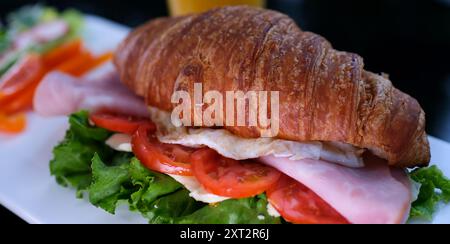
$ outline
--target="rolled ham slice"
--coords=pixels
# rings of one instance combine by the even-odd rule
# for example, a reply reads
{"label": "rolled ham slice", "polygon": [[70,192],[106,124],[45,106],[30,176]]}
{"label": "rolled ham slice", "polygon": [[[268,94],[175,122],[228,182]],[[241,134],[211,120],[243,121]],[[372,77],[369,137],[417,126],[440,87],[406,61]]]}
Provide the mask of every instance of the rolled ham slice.
{"label": "rolled ham slice", "polygon": [[41,115],[46,116],[51,116],[68,115],[82,109],[93,111],[104,109],[111,110],[122,113],[139,116],[148,117],[149,113],[147,108],[143,100],[135,95],[120,83],[116,70],[107,68],[100,73],[96,72],[83,78],[78,78],[56,71],[49,73],[41,82],[36,91],[33,104],[35,111]]}
{"label": "rolled ham slice", "polygon": [[312,190],[330,205],[350,222],[356,224],[388,224],[405,223],[408,216],[412,199],[411,185],[408,177],[403,170],[391,168],[386,164],[372,157],[365,160],[366,167],[362,168],[350,168],[335,164],[319,160],[308,159],[296,160],[290,160],[287,158],[279,158],[272,156],[266,156],[259,159],[262,163],[272,166],[305,185]]}

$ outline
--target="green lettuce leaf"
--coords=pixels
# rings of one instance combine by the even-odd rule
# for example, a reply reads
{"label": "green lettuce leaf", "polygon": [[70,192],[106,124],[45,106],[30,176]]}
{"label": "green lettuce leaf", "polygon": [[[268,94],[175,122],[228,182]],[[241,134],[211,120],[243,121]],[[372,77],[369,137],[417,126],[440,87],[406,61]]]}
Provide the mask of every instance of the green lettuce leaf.
{"label": "green lettuce leaf", "polygon": [[10,40],[8,35],[5,29],[0,25],[0,56],[10,45]]}
{"label": "green lettuce leaf", "polygon": [[52,175],[54,175],[58,183],[64,186],[70,186],[75,188],[80,191],[86,189],[91,183],[91,179],[92,175],[91,171],[91,160],[96,152],[98,154],[103,158],[111,158],[114,151],[104,144],[104,140],[108,137],[110,133],[103,129],[90,126],[88,120],[88,114],[85,110],[72,114],[69,118],[70,127],[65,136],[63,141],[53,149],[53,158],[50,162],[50,171]]}
{"label": "green lettuce leaf", "polygon": [[[59,183],[67,186],[68,182],[72,186],[78,188],[85,188],[86,184],[77,183],[79,180],[72,181],[71,178],[75,176],[75,179],[81,179],[80,176],[87,176],[85,178],[89,176],[91,171],[90,164],[90,160],[93,154],[102,149],[97,146],[99,145],[82,143],[78,140],[73,139],[72,133],[67,133],[65,140],[56,147],[54,148],[53,153],[54,157],[50,163],[50,170],[52,174],[56,176]],[[90,180],[87,185],[88,186],[90,184]]]}
{"label": "green lettuce leaf", "polygon": [[112,133],[102,128],[97,127],[89,125],[89,113],[83,110],[73,114],[69,116],[70,131],[73,131],[75,135],[79,136],[81,140],[89,140],[101,142],[104,142]]}
{"label": "green lettuce leaf", "polygon": [[139,209],[143,215],[145,217],[149,219],[149,223],[161,224],[165,224],[174,223],[176,219],[191,214],[206,204],[198,202],[189,196],[189,191],[183,188],[173,193],[163,197],[159,198],[153,202],[145,209],[149,209],[146,211],[142,211],[142,209]]}
{"label": "green lettuce leaf", "polygon": [[92,163],[92,169],[93,179],[92,184],[89,188],[89,196],[91,203],[113,214],[116,207],[120,200],[128,200],[130,209],[138,211],[148,218],[150,222],[166,222],[170,221],[175,217],[181,216],[185,213],[192,213],[191,206],[196,205],[196,201],[189,197],[188,193],[182,194],[183,190],[181,185],[169,176],[154,172],[147,169],[135,158],[130,159],[127,164],[114,165],[108,166],[102,162],[99,156],[95,154]]}
{"label": "green lettuce leaf", "polygon": [[214,205],[209,205],[187,216],[175,219],[174,223],[187,224],[194,224],[198,223],[211,224],[272,224],[280,223],[280,218],[271,216],[267,213],[267,201],[265,195],[263,194],[255,197],[242,199],[230,199]]}
{"label": "green lettuce leaf", "polygon": [[129,164],[130,162],[134,157],[133,153],[125,152],[114,151],[114,153],[111,160],[110,165],[117,166],[125,164]]}
{"label": "green lettuce leaf", "polygon": [[82,13],[74,9],[67,9],[69,10],[65,10],[61,15],[61,18],[69,25],[69,29],[68,38],[72,38],[79,35],[84,25],[84,17]]}
{"label": "green lettuce leaf", "polygon": [[431,220],[436,209],[437,204],[443,200],[447,204],[450,200],[450,180],[443,175],[442,171],[437,168],[438,167],[434,165],[427,168],[423,168],[417,169],[410,173],[411,179],[421,184],[420,191],[417,200],[413,202],[410,214],[410,218],[422,218],[427,220]]}
{"label": "green lettuce leaf", "polygon": [[[148,212],[152,203],[161,196],[171,193],[181,188],[181,185],[168,176],[150,171],[144,167],[136,158],[131,158],[123,156],[119,156],[122,163],[117,164],[113,162],[108,165],[103,162],[96,153],[92,161],[92,183],[88,190],[91,203],[96,206],[100,207],[109,212],[114,213],[118,202],[121,200],[129,200],[130,210],[137,210],[143,212]],[[128,160],[127,164],[124,160]]]}
{"label": "green lettuce leaf", "polygon": [[149,211],[149,207],[154,201],[160,197],[174,192],[182,188],[182,185],[169,176],[151,171],[146,168],[136,158],[132,158],[130,165],[130,172],[132,184],[139,187],[139,189],[131,195],[130,201],[130,205],[131,209],[135,209],[140,211],[145,212]]}
{"label": "green lettuce leaf", "polygon": [[88,192],[90,203],[114,215],[117,205],[121,202],[127,202],[131,211],[138,211],[152,223],[279,223],[281,219],[269,216],[267,212],[267,201],[264,194],[254,197],[243,199],[232,199],[212,205],[199,202],[189,196],[189,191],[171,177],[167,175],[151,171],[142,165],[140,161],[130,153],[114,151],[105,144],[105,140],[111,135],[109,131],[90,125],[88,112],[82,111],[70,115],[69,120],[70,126],[63,141],[53,149],[54,158],[50,161],[50,170],[59,184],[76,188],[80,197],[83,192]]}
{"label": "green lettuce leaf", "polygon": [[108,166],[104,164],[96,152],[92,160],[92,183],[89,189],[89,199],[92,204],[100,207],[109,212],[114,214],[117,202],[122,199],[127,199],[131,192],[122,186],[130,181],[129,170],[128,171],[129,165],[123,164],[116,166]]}
{"label": "green lettuce leaf", "polygon": [[213,205],[208,205],[197,201],[189,196],[189,191],[183,188],[182,185],[169,176],[151,171],[144,167],[136,158],[132,158],[128,164],[106,166],[96,154],[92,161],[93,182],[89,190],[89,194],[91,203],[113,214],[116,207],[120,200],[128,200],[129,205],[131,210],[138,211],[152,223],[279,223],[281,219],[272,217],[267,212],[267,201],[264,194],[256,197],[236,200],[232,199]]}
{"label": "green lettuce leaf", "polygon": [[18,60],[23,56],[23,52],[14,52],[6,55],[0,64],[0,79]]}

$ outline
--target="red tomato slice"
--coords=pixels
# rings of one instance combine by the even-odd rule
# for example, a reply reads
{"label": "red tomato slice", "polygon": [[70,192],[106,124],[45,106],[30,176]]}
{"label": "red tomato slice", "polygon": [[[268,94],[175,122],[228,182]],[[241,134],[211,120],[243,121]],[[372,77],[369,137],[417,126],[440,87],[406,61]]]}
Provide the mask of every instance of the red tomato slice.
{"label": "red tomato slice", "polygon": [[273,168],[251,160],[242,160],[240,161],[223,157],[213,150],[208,148],[204,148],[196,151],[191,156],[192,169],[195,176],[200,183],[210,192],[217,195],[235,198],[241,198],[253,196],[262,193],[270,187],[277,181],[281,174],[280,172]]}
{"label": "red tomato slice", "polygon": [[267,191],[268,200],[282,216],[286,220],[293,223],[302,224],[348,224],[349,222],[327,203],[307,187],[286,175],[283,175],[274,186]]}
{"label": "red tomato slice", "polygon": [[133,134],[137,130],[140,125],[144,123],[149,124],[153,131],[157,128],[149,119],[145,118],[126,115],[109,112],[97,112],[99,113],[94,113],[90,115],[90,119],[96,126],[115,132],[123,133],[128,134]]}
{"label": "red tomato slice", "polygon": [[195,151],[195,149],[173,144],[164,144],[158,141],[158,139],[153,134],[149,134],[155,130],[148,124],[142,124],[132,136],[132,149],[137,158],[148,168],[163,173],[181,175],[189,176],[192,175],[191,166],[189,163],[191,154]]}
{"label": "red tomato slice", "polygon": [[26,87],[42,77],[43,68],[41,61],[40,56],[36,54],[29,54],[12,67],[7,73],[3,75],[0,85],[0,92],[5,96],[12,95],[22,90]]}
{"label": "red tomato slice", "polygon": [[39,83],[35,83],[30,85],[21,91],[16,94],[6,101],[0,102],[0,113],[4,113],[9,115],[17,113],[25,110],[32,107],[33,100],[35,91],[38,84]]}

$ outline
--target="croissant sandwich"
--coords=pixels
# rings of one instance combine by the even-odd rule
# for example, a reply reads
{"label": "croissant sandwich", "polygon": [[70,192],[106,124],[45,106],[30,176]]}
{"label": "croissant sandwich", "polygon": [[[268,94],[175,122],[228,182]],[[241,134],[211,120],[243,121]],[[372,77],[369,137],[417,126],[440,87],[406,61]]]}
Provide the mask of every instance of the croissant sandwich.
{"label": "croissant sandwich", "polygon": [[[61,150],[72,140],[87,140],[104,149],[91,150],[93,183],[89,189],[90,199],[93,204],[113,213],[117,199],[129,199],[130,204],[153,223],[278,223],[281,219],[294,223],[404,223],[414,211],[418,190],[417,179],[405,168],[426,167],[430,160],[430,149],[425,129],[425,113],[415,99],[395,88],[387,77],[364,70],[363,59],[356,54],[334,50],[328,41],[319,35],[301,30],[289,16],[274,11],[241,6],[214,9],[200,14],[154,19],[130,32],[116,50],[110,74],[84,83],[62,74],[47,76],[38,89],[34,107],[45,115],[43,99],[77,90],[77,98],[90,85],[89,92],[72,107],[91,110],[71,114],[71,128],[64,142],[56,148],[51,166],[55,175],[66,180],[70,175],[62,175],[56,170],[63,161]],[[61,86],[61,80],[66,80],[69,88],[56,94],[45,93],[52,86]],[[107,190],[98,186],[108,178],[119,187]],[[265,113],[270,123],[259,119],[253,124],[254,115]],[[114,172],[115,177],[105,177],[106,172]],[[243,104],[236,94],[244,94]],[[208,114],[214,123],[207,122]],[[267,134],[269,126],[274,133]],[[252,94],[257,94],[253,104]]]}
{"label": "croissant sandwich", "polygon": [[[378,156],[387,160],[389,164],[401,167],[427,165],[431,156],[425,130],[425,114],[416,100],[394,88],[388,79],[364,70],[363,59],[355,54],[337,51],[322,37],[314,33],[302,31],[289,16],[273,11],[241,7],[231,7],[214,10],[203,14],[174,18],[161,18],[144,25],[132,32],[116,52],[115,63],[123,82],[137,94],[144,97],[148,105],[171,112],[175,105],[171,101],[171,94],[178,89],[185,89],[192,94],[193,82],[202,82],[204,90],[233,91],[275,90],[280,91],[280,129],[277,138],[298,141],[339,141],[370,150]],[[258,128],[237,126],[225,128],[239,137],[259,137]]]}

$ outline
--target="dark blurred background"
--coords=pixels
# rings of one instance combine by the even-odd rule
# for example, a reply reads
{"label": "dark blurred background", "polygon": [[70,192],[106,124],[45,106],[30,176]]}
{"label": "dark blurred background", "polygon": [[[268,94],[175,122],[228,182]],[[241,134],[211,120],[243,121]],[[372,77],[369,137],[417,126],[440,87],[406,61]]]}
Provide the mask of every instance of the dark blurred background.
{"label": "dark blurred background", "polygon": [[[427,133],[450,142],[450,0],[339,0],[268,0],[267,7],[283,12],[295,19],[302,29],[315,32],[327,38],[336,49],[359,53],[364,59],[366,69],[375,72],[383,72],[389,74],[392,81],[396,87],[416,98],[427,113]],[[128,26],[134,27],[149,19],[169,14],[164,0],[151,1],[87,0],[72,1],[66,0],[33,1],[17,0],[0,0],[0,16],[3,21],[7,13],[23,5],[38,2],[50,5],[59,9],[74,8],[78,9],[85,13],[99,15]],[[6,210],[0,207],[0,223],[24,223],[20,219]]]}

